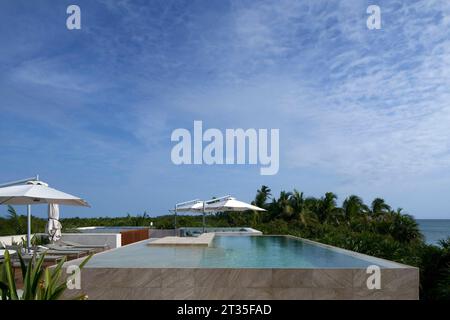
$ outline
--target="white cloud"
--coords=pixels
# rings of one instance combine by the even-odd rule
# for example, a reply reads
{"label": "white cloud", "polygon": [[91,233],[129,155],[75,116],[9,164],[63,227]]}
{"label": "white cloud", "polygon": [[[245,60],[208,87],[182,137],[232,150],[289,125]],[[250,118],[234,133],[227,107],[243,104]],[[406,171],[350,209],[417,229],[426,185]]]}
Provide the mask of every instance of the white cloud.
{"label": "white cloud", "polygon": [[[365,28],[365,8],[363,3],[340,2],[335,8],[327,1],[306,2],[294,1],[264,1],[245,6],[234,6],[236,42],[232,44],[241,49],[237,55],[242,63],[248,62],[255,72],[251,74],[234,69],[240,78],[256,86],[262,101],[270,101],[273,105],[274,116],[286,122],[281,131],[290,136],[286,152],[289,165],[314,169],[323,168],[355,180],[368,181],[390,180],[406,175],[425,174],[435,170],[449,169],[450,163],[450,132],[447,127],[450,119],[450,43],[448,39],[448,18],[437,19],[438,15],[449,16],[449,5],[438,2],[418,1],[412,4],[403,2],[382,4],[383,28],[377,35]],[[261,112],[261,105],[254,104],[251,108],[239,113]],[[303,37],[310,38],[310,43],[302,43]],[[237,104],[239,99],[230,98],[231,104]],[[249,90],[244,88],[239,93],[248,94]],[[308,68],[318,73],[307,73]],[[309,132],[301,132],[306,127]]]}

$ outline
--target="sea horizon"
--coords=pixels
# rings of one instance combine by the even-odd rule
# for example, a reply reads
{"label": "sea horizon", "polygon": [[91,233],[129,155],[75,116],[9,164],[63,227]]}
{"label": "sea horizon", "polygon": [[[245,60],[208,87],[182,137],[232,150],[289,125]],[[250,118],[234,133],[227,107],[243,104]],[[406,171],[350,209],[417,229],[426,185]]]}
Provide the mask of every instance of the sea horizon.
{"label": "sea horizon", "polygon": [[419,224],[419,228],[425,238],[425,242],[429,244],[438,244],[438,241],[445,239],[450,236],[450,219],[416,219],[417,223]]}

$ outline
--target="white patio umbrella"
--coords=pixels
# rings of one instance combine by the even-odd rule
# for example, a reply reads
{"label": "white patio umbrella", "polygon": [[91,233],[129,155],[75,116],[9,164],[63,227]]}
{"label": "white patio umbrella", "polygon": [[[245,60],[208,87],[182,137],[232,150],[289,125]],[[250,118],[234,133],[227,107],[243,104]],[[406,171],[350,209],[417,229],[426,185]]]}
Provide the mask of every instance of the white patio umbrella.
{"label": "white patio umbrella", "polygon": [[194,212],[202,212],[203,216],[203,233],[205,229],[205,213],[208,212],[238,211],[241,212],[249,210],[258,211],[266,211],[266,210],[256,206],[237,200],[233,197],[229,196],[219,198],[206,201],[194,200],[182,203],[176,206],[175,214],[176,216],[177,211]]}
{"label": "white patio umbrella", "polygon": [[[200,200],[196,199],[197,200],[192,200],[176,204],[175,207],[174,213],[175,221],[175,230],[177,226],[177,220],[176,220],[178,211],[179,212],[203,212],[204,202]],[[204,217],[203,219],[203,224],[204,222]]]}
{"label": "white patio umbrella", "polygon": [[197,200],[193,200],[193,202],[191,203],[186,204],[186,203],[179,205],[176,206],[176,210],[180,212],[202,212],[203,208],[203,201]]}
{"label": "white patio umbrella", "polygon": [[84,206],[89,207],[89,204],[84,200],[77,197],[57,190],[49,187],[46,183],[39,181],[29,181],[24,184],[8,186],[0,188],[0,204],[7,205],[27,205],[28,224],[27,233],[27,244],[28,250],[30,250],[31,244],[31,204],[60,204],[76,206]]}
{"label": "white patio umbrella", "polygon": [[266,211],[265,209],[240,201],[233,197],[228,197],[216,200],[214,199],[207,202],[205,207],[205,211],[210,212],[235,211],[239,211],[239,212],[251,210],[256,211]]}
{"label": "white patio umbrella", "polygon": [[52,204],[48,204],[48,221],[46,226],[46,230],[50,237],[51,241],[56,241],[60,240],[61,236],[61,232],[62,226],[60,222],[59,221],[59,206],[58,204],[50,203]]}

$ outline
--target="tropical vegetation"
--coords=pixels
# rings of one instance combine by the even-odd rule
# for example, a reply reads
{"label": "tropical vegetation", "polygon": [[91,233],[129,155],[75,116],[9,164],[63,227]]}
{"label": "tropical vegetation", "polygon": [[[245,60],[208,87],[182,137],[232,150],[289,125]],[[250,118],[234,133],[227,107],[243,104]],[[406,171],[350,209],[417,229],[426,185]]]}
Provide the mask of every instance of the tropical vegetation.
{"label": "tropical vegetation", "polygon": [[[22,277],[23,286],[22,290],[18,290],[15,279],[13,266],[9,252],[5,250],[5,260],[0,265],[0,296],[1,300],[56,300],[61,298],[67,288],[67,283],[62,278],[62,268],[66,258],[61,259],[59,263],[54,268],[48,267],[44,269],[43,264],[46,254],[44,253],[37,257],[34,255],[27,265],[21,255],[21,250],[17,251],[20,264],[20,269]],[[78,266],[81,270],[91,257],[91,254]],[[74,297],[74,299],[83,300],[88,297],[84,294]]]}

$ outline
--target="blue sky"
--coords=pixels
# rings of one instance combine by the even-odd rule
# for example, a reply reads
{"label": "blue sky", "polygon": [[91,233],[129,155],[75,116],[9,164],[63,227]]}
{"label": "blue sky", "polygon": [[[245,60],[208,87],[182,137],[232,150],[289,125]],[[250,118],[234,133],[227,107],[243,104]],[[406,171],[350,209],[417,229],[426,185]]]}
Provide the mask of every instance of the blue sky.
{"label": "blue sky", "polygon": [[[270,1],[228,1],[224,0],[158,1],[107,0],[97,1],[37,1],[5,0],[0,2],[0,181],[9,181],[39,173],[51,186],[82,197],[91,202],[91,209],[63,208],[63,216],[114,216],[147,212],[153,215],[165,214],[177,201],[231,194],[245,201],[251,201],[261,184],[269,185],[275,194],[295,187],[310,196],[320,196],[329,190],[337,193],[341,202],[349,194],[358,194],[367,202],[381,196],[394,207],[399,207],[419,218],[450,218],[450,35],[450,2],[437,0],[369,1],[276,0]],[[259,166],[174,166],[170,160],[171,132],[177,128],[192,128],[194,120],[202,120],[205,128],[280,128],[280,170],[276,176],[259,176]],[[66,7],[71,4],[80,5],[82,15],[82,30],[66,30]],[[368,30],[366,8],[370,4],[380,5],[382,14],[382,30]],[[43,206],[34,212],[44,217]]]}

